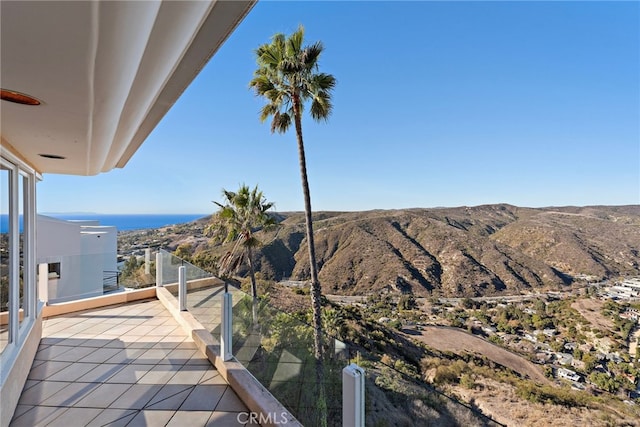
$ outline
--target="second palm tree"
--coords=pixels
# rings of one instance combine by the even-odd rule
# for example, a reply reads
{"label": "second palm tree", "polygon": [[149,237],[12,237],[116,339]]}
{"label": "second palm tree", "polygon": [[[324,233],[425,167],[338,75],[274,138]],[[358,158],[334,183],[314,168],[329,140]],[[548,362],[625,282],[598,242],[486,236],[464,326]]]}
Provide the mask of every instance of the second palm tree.
{"label": "second palm tree", "polygon": [[222,276],[230,271],[230,266],[239,264],[238,249],[241,247],[246,258],[249,268],[252,295],[254,302],[257,298],[257,289],[253,259],[253,248],[262,245],[259,239],[253,233],[260,229],[267,229],[275,225],[275,218],[266,211],[273,207],[273,203],[267,202],[262,193],[257,186],[251,191],[247,185],[242,185],[237,192],[223,190],[224,204],[213,202],[221,208],[212,218],[211,222],[205,230],[206,234],[213,235],[214,240],[225,243],[230,242],[235,242],[235,246],[222,260],[220,267]]}

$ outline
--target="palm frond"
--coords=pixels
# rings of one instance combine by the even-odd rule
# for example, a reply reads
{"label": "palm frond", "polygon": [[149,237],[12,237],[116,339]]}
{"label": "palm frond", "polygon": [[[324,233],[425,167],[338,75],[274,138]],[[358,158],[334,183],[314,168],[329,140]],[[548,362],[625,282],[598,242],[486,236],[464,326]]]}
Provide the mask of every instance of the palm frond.
{"label": "palm frond", "polygon": [[311,105],[310,113],[313,119],[317,121],[321,120],[326,121],[331,114],[333,107],[330,99],[330,95],[324,91],[320,91],[314,95]]}
{"label": "palm frond", "polygon": [[286,41],[286,52],[287,56],[294,57],[298,55],[302,48],[302,44],[304,39],[304,35],[305,31],[303,26],[301,24],[297,30],[288,37]]}
{"label": "palm frond", "polygon": [[330,91],[336,86],[336,81],[335,77],[329,74],[325,73],[317,73],[312,76],[311,81],[311,85],[319,90]]}
{"label": "palm frond", "polygon": [[290,78],[296,74],[302,72],[304,68],[303,64],[295,57],[284,58],[280,63],[279,66],[283,73]]}
{"label": "palm frond", "polygon": [[[311,115],[314,120],[327,120],[332,111],[331,92],[336,84],[336,79],[330,74],[316,72],[319,59],[324,47],[320,41],[307,46],[303,46],[305,28],[301,26],[294,33],[287,37],[280,33],[274,35],[270,42],[259,47],[256,52],[258,66],[250,83],[256,94],[265,98],[267,102],[260,111],[260,119],[263,123],[267,118],[272,117],[271,126],[271,132],[283,133],[288,130],[296,115],[303,115],[307,101],[311,103]],[[293,104],[296,99],[296,112]]]}
{"label": "palm frond", "polygon": [[273,217],[267,212],[274,204],[268,202],[256,185],[252,190],[247,185],[242,184],[237,192],[222,190],[223,198],[226,200],[224,204],[215,202],[220,208],[214,215],[205,229],[206,234],[211,236],[217,242],[228,242],[235,241],[243,246],[255,245],[253,231],[273,224]]}
{"label": "palm frond", "polygon": [[271,131],[272,133],[276,132],[281,133],[285,133],[291,125],[291,115],[285,112],[283,113],[278,112],[274,117],[272,122]]}
{"label": "palm frond", "polygon": [[322,42],[319,41],[309,46],[308,46],[300,52],[299,60],[305,69],[310,71],[317,68],[317,63],[322,52],[324,48]]}
{"label": "palm frond", "polygon": [[271,46],[281,52],[284,51],[284,47],[286,42],[286,37],[284,34],[280,33],[276,33],[272,38]]}
{"label": "palm frond", "polygon": [[274,89],[274,85],[272,81],[268,77],[267,75],[262,74],[260,75],[256,75],[250,82],[249,86],[254,89],[257,95],[262,95]]}
{"label": "palm frond", "polygon": [[271,103],[269,104],[265,104],[261,110],[260,113],[260,121],[262,122],[266,121],[266,119],[277,114],[278,114],[278,110],[277,106]]}

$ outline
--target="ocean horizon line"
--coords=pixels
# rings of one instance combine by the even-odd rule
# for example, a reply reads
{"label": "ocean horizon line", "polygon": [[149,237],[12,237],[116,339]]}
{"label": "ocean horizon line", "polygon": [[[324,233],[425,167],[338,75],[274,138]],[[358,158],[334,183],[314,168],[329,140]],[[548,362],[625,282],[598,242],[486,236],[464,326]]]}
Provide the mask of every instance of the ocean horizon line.
{"label": "ocean horizon line", "polygon": [[[38,213],[44,216],[49,216],[57,219],[68,220],[83,220],[96,221],[103,226],[112,226],[116,227],[118,231],[127,231],[159,228],[187,223],[210,216],[212,214],[157,214],[109,214],[87,213]],[[0,214],[0,232],[4,233],[8,231],[8,214]],[[21,224],[22,218],[19,219]]]}
{"label": "ocean horizon line", "polygon": [[114,213],[92,212],[38,212],[39,215],[71,215],[75,216],[88,215],[98,215],[102,216],[121,215],[134,215],[141,216],[139,215],[151,216],[174,215],[200,215],[205,216],[213,214],[211,213],[193,213],[189,212],[185,213],[176,212],[160,213],[155,212],[149,213],[132,213],[122,212]]}

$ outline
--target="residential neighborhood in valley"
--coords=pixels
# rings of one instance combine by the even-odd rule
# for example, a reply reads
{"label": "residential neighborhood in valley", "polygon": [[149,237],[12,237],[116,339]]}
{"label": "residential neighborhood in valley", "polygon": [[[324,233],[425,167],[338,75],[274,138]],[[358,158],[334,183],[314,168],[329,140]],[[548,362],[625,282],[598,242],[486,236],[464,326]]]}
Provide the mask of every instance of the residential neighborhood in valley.
{"label": "residential neighborhood in valley", "polygon": [[[586,284],[583,288],[568,292],[552,292],[501,298],[487,297],[451,299],[421,298],[410,304],[414,310],[396,310],[397,317],[388,314],[378,320],[384,323],[400,322],[398,328],[409,335],[437,348],[462,354],[468,351],[474,352],[476,341],[485,341],[510,352],[535,365],[556,387],[570,389],[592,396],[609,395],[629,405],[636,405],[640,394],[640,369],[638,369],[640,333],[640,299],[637,293],[639,278],[631,277],[618,280]],[[532,378],[530,363],[510,364],[499,351],[485,351],[482,355],[512,369],[523,378]],[[431,337],[436,329],[446,327],[450,335],[456,329],[465,333],[458,334],[457,349],[452,349],[447,343],[440,347],[437,337]],[[460,387],[459,379],[454,379],[447,385],[452,391]],[[482,392],[475,400],[482,399]],[[371,301],[362,304],[370,305]]]}

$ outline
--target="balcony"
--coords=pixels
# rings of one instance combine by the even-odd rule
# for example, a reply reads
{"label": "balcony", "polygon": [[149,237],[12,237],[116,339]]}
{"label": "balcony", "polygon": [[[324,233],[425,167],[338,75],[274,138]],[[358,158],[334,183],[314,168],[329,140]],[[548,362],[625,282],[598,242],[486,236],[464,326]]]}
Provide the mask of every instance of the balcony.
{"label": "balcony", "polygon": [[43,322],[43,335],[28,378],[12,421],[11,426],[64,425],[240,425],[244,415],[250,412],[225,380],[204,355],[199,352],[195,344],[160,301],[149,299],[50,317]]}
{"label": "balcony", "polygon": [[[11,425],[189,425],[319,425],[324,419],[329,426],[353,425],[351,419],[358,410],[358,396],[348,395],[343,368],[354,363],[365,367],[360,405],[367,426],[386,420],[414,425],[498,425],[476,410],[452,399],[382,362],[380,356],[328,336],[325,340],[323,388],[324,402],[320,402],[317,392],[312,328],[302,320],[274,308],[263,298],[255,306],[252,297],[231,286],[226,291],[223,281],[161,250],[153,262],[158,286],[44,306],[42,337]],[[228,306],[232,327],[225,326],[224,299],[232,303]]]}

